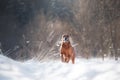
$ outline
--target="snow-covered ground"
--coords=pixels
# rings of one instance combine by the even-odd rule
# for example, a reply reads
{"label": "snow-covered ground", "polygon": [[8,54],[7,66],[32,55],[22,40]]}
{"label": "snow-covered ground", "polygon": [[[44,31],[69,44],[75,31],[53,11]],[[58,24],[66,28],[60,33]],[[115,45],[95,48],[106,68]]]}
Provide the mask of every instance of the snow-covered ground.
{"label": "snow-covered ground", "polygon": [[43,62],[39,62],[34,60],[30,60],[25,62],[18,62],[1,55],[0,56],[0,80],[120,80],[120,62],[118,61],[111,60],[107,59],[104,61],[103,61],[100,59],[92,59],[88,60],[82,59],[76,59],[76,63],[75,64],[67,63],[69,64],[63,63],[59,60],[55,61]]}

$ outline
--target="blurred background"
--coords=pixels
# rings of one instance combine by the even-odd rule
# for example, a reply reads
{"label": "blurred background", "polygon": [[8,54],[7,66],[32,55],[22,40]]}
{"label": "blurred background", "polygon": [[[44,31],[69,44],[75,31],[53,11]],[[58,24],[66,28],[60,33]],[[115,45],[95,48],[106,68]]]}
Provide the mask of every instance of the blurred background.
{"label": "blurred background", "polygon": [[62,34],[67,33],[71,35],[76,54],[77,57],[88,58],[96,57],[98,58],[100,57],[104,59],[104,57],[110,57],[116,59],[114,60],[118,60],[118,57],[120,57],[120,8],[120,0],[0,0],[0,54],[3,54],[13,59],[18,60],[24,60],[34,58],[40,60],[59,59],[59,46],[57,46],[57,44],[60,40]]}

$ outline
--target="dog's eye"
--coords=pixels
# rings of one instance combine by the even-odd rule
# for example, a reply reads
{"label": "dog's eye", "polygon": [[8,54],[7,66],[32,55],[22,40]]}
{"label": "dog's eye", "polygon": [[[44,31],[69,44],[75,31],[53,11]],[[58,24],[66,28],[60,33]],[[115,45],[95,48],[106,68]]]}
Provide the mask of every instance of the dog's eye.
{"label": "dog's eye", "polygon": [[67,37],[65,35],[62,37]]}
{"label": "dog's eye", "polygon": [[69,35],[64,35],[63,38],[66,38],[67,37],[68,39]]}

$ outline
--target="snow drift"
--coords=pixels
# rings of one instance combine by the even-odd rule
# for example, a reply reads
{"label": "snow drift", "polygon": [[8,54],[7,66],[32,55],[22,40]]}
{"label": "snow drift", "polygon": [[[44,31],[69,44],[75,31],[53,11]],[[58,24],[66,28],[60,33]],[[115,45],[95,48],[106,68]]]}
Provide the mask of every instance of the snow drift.
{"label": "snow drift", "polygon": [[74,64],[69,63],[67,64],[62,62],[58,60],[54,61],[40,62],[34,60],[30,60],[23,62],[21,62],[15,61],[2,55],[0,55],[0,80],[119,80],[120,78],[120,62],[118,61],[111,60],[109,59],[105,59],[105,61],[103,61],[100,59],[92,59],[88,60],[82,59],[76,59],[76,63]]}

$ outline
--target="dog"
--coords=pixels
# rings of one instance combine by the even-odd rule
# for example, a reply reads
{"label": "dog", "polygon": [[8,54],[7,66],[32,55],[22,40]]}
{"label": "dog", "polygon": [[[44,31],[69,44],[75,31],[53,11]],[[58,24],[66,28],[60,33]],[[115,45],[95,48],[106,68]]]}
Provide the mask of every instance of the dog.
{"label": "dog", "polygon": [[73,65],[75,62],[75,54],[74,49],[71,44],[70,41],[70,36],[68,34],[64,34],[62,37],[62,39],[60,51],[61,61],[67,63],[71,60]]}

